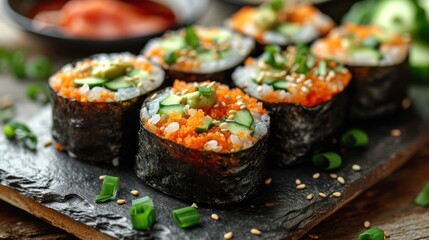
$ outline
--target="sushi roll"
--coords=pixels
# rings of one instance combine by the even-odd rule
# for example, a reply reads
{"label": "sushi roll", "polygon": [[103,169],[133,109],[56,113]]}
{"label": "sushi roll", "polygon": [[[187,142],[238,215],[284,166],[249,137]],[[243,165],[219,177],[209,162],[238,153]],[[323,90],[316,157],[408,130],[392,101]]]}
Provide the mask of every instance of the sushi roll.
{"label": "sushi roll", "polygon": [[233,70],[237,65],[241,64],[254,48],[254,42],[251,38],[243,36],[228,29],[219,27],[198,27],[188,26],[187,28],[181,29],[174,32],[167,32],[161,37],[150,40],[143,50],[143,54],[163,67],[171,84],[174,80],[179,79],[191,82],[200,82],[208,79],[224,83],[229,83],[231,78],[231,74]]}
{"label": "sushi roll", "polygon": [[262,53],[264,45],[275,44],[283,47],[297,43],[308,43],[312,42],[321,36],[327,34],[334,25],[334,22],[326,15],[322,13],[316,8],[310,4],[299,3],[291,5],[282,0],[273,0],[269,2],[256,7],[247,6],[242,8],[231,17],[226,23],[231,28],[246,35],[253,37],[259,45],[259,51],[256,53]]}
{"label": "sushi roll", "polygon": [[187,83],[183,81],[175,81],[173,86],[160,91],[149,97],[143,104],[141,112],[141,125],[139,133],[139,148],[136,161],[135,169],[137,176],[147,184],[167,194],[183,199],[195,202],[219,205],[237,203],[254,194],[264,180],[265,170],[265,156],[267,152],[267,143],[270,119],[268,114],[261,103],[245,94],[240,89],[230,89],[225,85],[214,82]]}
{"label": "sushi roll", "polygon": [[70,156],[86,161],[98,162],[103,161],[113,161],[114,165],[118,164],[121,158],[133,157],[137,149],[137,133],[139,125],[139,110],[146,94],[156,89],[163,83],[164,73],[161,68],[151,63],[142,56],[137,56],[127,53],[119,53],[117,54],[99,54],[67,65],[50,77],[49,82],[50,91],[53,102],[53,122],[52,131],[53,139],[65,149]]}
{"label": "sushi roll", "polygon": [[245,65],[236,69],[232,75],[233,83],[251,96],[261,100],[270,113],[271,119],[271,131],[270,152],[279,165],[288,165],[305,161],[310,154],[321,149],[336,132],[340,130],[345,120],[346,104],[346,97],[344,91],[352,77],[348,70],[337,63],[329,60],[316,59],[305,45],[297,46],[289,46],[284,52],[277,46],[267,46],[263,55],[258,58],[249,58],[245,61]]}
{"label": "sushi roll", "polygon": [[401,105],[402,100],[406,97],[409,78],[408,60],[409,42],[408,37],[384,31],[380,28],[375,26],[362,26],[350,24],[346,24],[335,29],[325,38],[319,40],[312,45],[312,52],[318,57],[334,59],[346,65],[351,72],[353,77],[351,82],[350,91],[350,116],[352,120],[363,119],[371,119],[395,112]]}

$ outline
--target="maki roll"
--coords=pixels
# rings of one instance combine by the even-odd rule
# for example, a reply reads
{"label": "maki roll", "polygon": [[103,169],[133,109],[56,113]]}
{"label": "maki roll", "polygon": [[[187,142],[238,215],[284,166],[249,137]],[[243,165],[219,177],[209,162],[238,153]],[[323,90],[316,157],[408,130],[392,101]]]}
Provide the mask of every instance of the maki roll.
{"label": "maki roll", "polygon": [[248,96],[238,89],[230,89],[226,86],[215,82],[187,83],[183,81],[175,81],[173,87],[162,90],[149,97],[143,104],[141,111],[141,125],[139,133],[139,148],[135,168],[137,176],[149,185],[167,194],[180,198],[196,202],[219,205],[237,203],[256,192],[264,179],[265,171],[265,156],[267,152],[267,143],[270,118],[262,104],[255,99]]}
{"label": "maki roll", "polygon": [[263,51],[263,47],[268,44],[275,44],[283,47],[297,43],[309,43],[322,36],[328,33],[335,23],[326,15],[325,15],[312,5],[303,3],[290,5],[287,5],[287,1],[279,0],[273,0],[269,2],[256,7],[247,6],[242,8],[237,12],[227,21],[227,25],[233,29],[246,35],[252,36],[256,40],[259,45],[259,53]]}
{"label": "maki roll", "polygon": [[236,69],[232,76],[234,84],[250,95],[262,101],[269,112],[272,120],[271,131],[270,152],[279,165],[287,165],[304,161],[309,154],[322,148],[335,133],[340,130],[345,120],[346,102],[344,91],[349,83],[351,76],[348,70],[337,63],[329,60],[316,59],[305,45],[297,46],[289,46],[286,51],[282,51],[276,46],[267,46],[263,55],[258,58],[248,58],[244,66]]}
{"label": "maki roll", "polygon": [[333,30],[327,37],[319,40],[313,44],[312,49],[313,53],[318,57],[334,59],[346,65],[351,72],[353,76],[350,89],[350,115],[353,120],[358,119],[369,119],[382,116],[393,112],[400,108],[402,100],[406,97],[409,78],[408,60],[409,42],[407,37],[384,31],[378,27],[374,26],[362,26],[350,24],[346,24]]}
{"label": "maki roll", "polygon": [[250,37],[245,37],[226,28],[214,27],[198,27],[188,26],[187,28],[181,29],[174,32],[167,32],[161,37],[150,40],[143,50],[144,55],[161,65],[166,71],[167,76],[171,83],[175,80],[179,79],[191,82],[200,82],[209,79],[220,82],[226,83],[230,82],[232,70],[238,65],[241,64],[254,48],[254,42]]}
{"label": "maki roll", "polygon": [[125,53],[117,54],[101,54],[66,65],[52,76],[49,81],[50,92],[53,100],[53,122],[52,131],[53,139],[65,149],[70,156],[86,161],[113,161],[115,166],[120,158],[132,157],[137,149],[137,134],[139,123],[139,111],[144,98],[145,94],[156,89],[163,83],[164,73],[161,68],[150,63],[145,57]]}

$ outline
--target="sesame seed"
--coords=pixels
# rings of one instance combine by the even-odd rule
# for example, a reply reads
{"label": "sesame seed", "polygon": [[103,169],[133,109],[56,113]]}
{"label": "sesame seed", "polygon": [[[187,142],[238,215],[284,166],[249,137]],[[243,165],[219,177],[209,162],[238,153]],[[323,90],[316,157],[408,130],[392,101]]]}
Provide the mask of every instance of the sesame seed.
{"label": "sesame seed", "polygon": [[219,104],[217,103],[212,107],[217,108],[219,107]]}
{"label": "sesame seed", "polygon": [[301,87],[302,92],[306,93],[310,91],[309,90],[307,87],[303,86],[304,87]]}
{"label": "sesame seed", "polygon": [[254,228],[252,230],[251,228],[251,232],[250,230],[251,234],[256,235],[258,236],[262,234],[263,233],[259,230]]}
{"label": "sesame seed", "polygon": [[227,119],[228,120],[234,120],[235,116],[232,114],[228,116]]}
{"label": "sesame seed", "polygon": [[295,182],[296,185],[300,185],[301,184],[301,180],[300,179],[296,179]]}
{"label": "sesame seed", "polygon": [[44,142],[44,147],[48,147],[48,146],[52,145],[52,140],[48,140]]}
{"label": "sesame seed", "polygon": [[332,173],[328,175],[333,179],[337,179],[338,176],[336,175],[338,174]]}
{"label": "sesame seed", "polygon": [[229,240],[233,238],[233,233],[231,232],[229,232],[225,234],[224,237],[225,240]]}
{"label": "sesame seed", "polygon": [[316,240],[319,239],[319,236],[314,234],[310,234],[307,236],[311,239],[312,239]]}
{"label": "sesame seed", "polygon": [[270,202],[266,202],[265,205],[265,206],[270,207],[274,206],[274,203]]}
{"label": "sesame seed", "polygon": [[272,182],[272,178],[268,178],[265,180],[265,184],[267,184],[267,185],[271,183]]}
{"label": "sesame seed", "polygon": [[331,195],[338,198],[341,197],[341,193],[339,192],[335,192]]}
{"label": "sesame seed", "polygon": [[219,128],[224,129],[226,129],[228,125],[226,122],[222,122],[221,124],[220,122]]}
{"label": "sesame seed", "polygon": [[227,129],[221,129],[221,132],[226,132],[230,130]]}
{"label": "sesame seed", "polygon": [[243,96],[240,95],[236,96],[236,98],[237,100],[243,98],[241,97]]}
{"label": "sesame seed", "polygon": [[304,184],[300,184],[296,186],[296,189],[301,190],[306,188],[306,185]]}
{"label": "sesame seed", "polygon": [[217,214],[213,213],[212,215],[211,213],[211,218],[216,221],[220,220],[219,219],[219,216]]}
{"label": "sesame seed", "polygon": [[134,196],[138,196],[139,195],[139,191],[135,190],[132,190],[130,193]]}
{"label": "sesame seed", "polygon": [[352,166],[352,170],[356,171],[360,171],[361,170],[361,166],[357,164],[353,164]]}
{"label": "sesame seed", "polygon": [[313,194],[308,194],[306,198],[308,200],[312,200],[313,198]]}
{"label": "sesame seed", "polygon": [[391,237],[390,236],[390,234],[386,231],[384,231],[384,236],[387,238]]}
{"label": "sesame seed", "polygon": [[224,103],[222,100],[221,105],[224,107],[226,107],[225,101]]}
{"label": "sesame seed", "polygon": [[391,131],[391,135],[395,137],[397,137],[401,136],[401,131],[398,129],[392,129]]}
{"label": "sesame seed", "polygon": [[320,177],[320,173],[314,173],[312,177],[314,178],[312,179],[318,179]]}
{"label": "sesame seed", "polygon": [[261,92],[262,90],[262,86],[258,86],[257,89],[258,92]]}
{"label": "sesame seed", "polygon": [[345,181],[343,177],[338,177],[337,180],[340,184],[344,185],[345,183]]}
{"label": "sesame seed", "polygon": [[370,221],[366,220],[365,222],[364,220],[364,227],[368,229],[369,227],[370,229],[371,223],[370,225]]}
{"label": "sesame seed", "polygon": [[212,123],[214,125],[219,125],[221,122],[217,120],[213,120]]}
{"label": "sesame seed", "polygon": [[241,110],[245,110],[246,109],[246,105],[241,105],[240,108]]}
{"label": "sesame seed", "polygon": [[215,86],[216,82],[210,82],[212,83],[208,84],[208,87],[211,88]]}
{"label": "sesame seed", "polygon": [[230,95],[225,95],[225,97],[227,100],[231,100],[232,99]]}
{"label": "sesame seed", "polygon": [[121,205],[125,204],[126,200],[122,199],[118,199],[117,202],[117,204]]}
{"label": "sesame seed", "polygon": [[318,195],[323,198],[326,198],[326,194],[324,193],[319,192],[319,194]]}
{"label": "sesame seed", "polygon": [[403,109],[408,109],[411,105],[411,100],[408,98],[404,98],[401,103]]}
{"label": "sesame seed", "polygon": [[101,175],[100,177],[99,175],[99,180],[104,180],[104,179],[106,175]]}
{"label": "sesame seed", "polygon": [[229,109],[228,114],[235,114],[236,112],[236,110],[230,110]]}
{"label": "sesame seed", "polygon": [[192,207],[196,209],[198,208],[197,204],[196,203],[192,203],[191,207]]}

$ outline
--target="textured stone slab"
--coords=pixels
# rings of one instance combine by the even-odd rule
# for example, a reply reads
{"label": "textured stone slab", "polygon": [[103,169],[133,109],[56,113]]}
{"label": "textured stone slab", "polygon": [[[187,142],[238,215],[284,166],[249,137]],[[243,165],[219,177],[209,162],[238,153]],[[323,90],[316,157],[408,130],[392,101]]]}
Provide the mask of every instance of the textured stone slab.
{"label": "textured stone slab", "polygon": [[[426,141],[429,113],[426,97],[426,89],[416,88],[412,91],[413,107],[397,116],[375,122],[367,126],[361,126],[370,134],[370,147],[363,150],[338,150],[343,154],[344,164],[336,173],[345,178],[346,184],[342,185],[329,177],[328,173],[323,173],[319,179],[312,179],[312,174],[318,171],[310,165],[302,165],[287,169],[274,168],[268,171],[269,175],[273,180],[255,198],[235,206],[213,208],[201,205],[199,211],[202,217],[202,226],[186,230],[180,229],[170,216],[170,210],[192,204],[165,195],[143,184],[134,174],[131,166],[124,166],[117,168],[105,165],[95,165],[74,160],[50,147],[44,148],[42,143],[50,138],[50,109],[46,108],[28,124],[38,136],[40,141],[37,153],[33,153],[12,144],[1,137],[0,154],[0,198],[5,200],[41,218],[82,238],[91,238],[102,237],[101,233],[117,238],[123,238],[198,239],[222,239],[225,232],[233,231],[236,239],[256,239],[250,232],[251,227],[260,229],[263,233],[258,239],[295,239],[304,234],[322,220],[363,191],[393,171],[402,164]],[[133,196],[128,192],[132,189],[138,189],[142,196],[151,196],[155,203],[158,220],[151,231],[141,232],[132,230],[128,212]],[[125,205],[117,205],[114,201],[103,204],[95,204],[94,199],[100,188],[101,183],[97,177],[107,174],[121,177],[121,187],[117,197],[128,200]],[[330,197],[323,199],[317,196],[318,192],[325,192],[328,196],[337,190],[343,194],[340,198]],[[308,186],[303,190],[296,190],[294,181],[298,178]],[[390,133],[393,128],[401,130],[401,136],[393,137]],[[358,172],[352,171],[351,166],[356,163],[362,166],[362,170]],[[210,219],[211,212],[220,215],[220,221],[216,222]],[[310,201],[305,198],[310,193],[314,194],[314,199]]]}

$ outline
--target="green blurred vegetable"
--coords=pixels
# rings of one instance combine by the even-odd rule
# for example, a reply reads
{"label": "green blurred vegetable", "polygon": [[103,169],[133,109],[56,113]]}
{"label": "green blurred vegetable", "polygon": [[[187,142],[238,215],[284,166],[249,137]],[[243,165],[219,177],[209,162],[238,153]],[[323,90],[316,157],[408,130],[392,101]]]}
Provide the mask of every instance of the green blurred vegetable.
{"label": "green blurred vegetable", "polygon": [[38,56],[30,61],[26,66],[26,74],[30,79],[39,80],[46,80],[49,78],[53,71],[53,65],[51,61],[46,57],[44,56]]}

